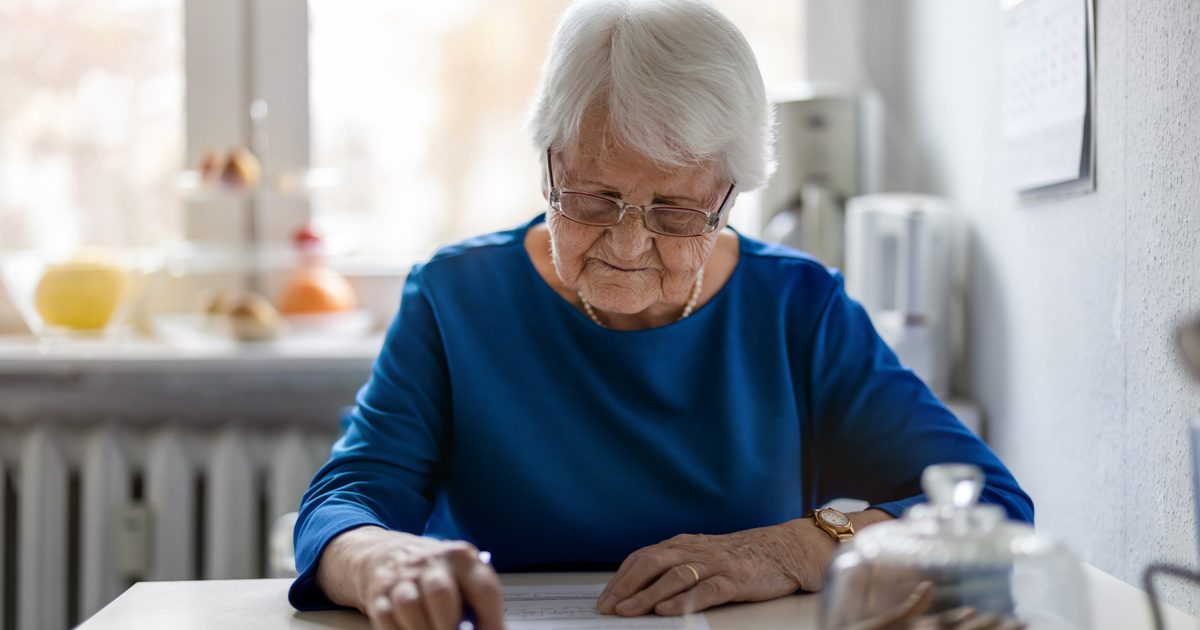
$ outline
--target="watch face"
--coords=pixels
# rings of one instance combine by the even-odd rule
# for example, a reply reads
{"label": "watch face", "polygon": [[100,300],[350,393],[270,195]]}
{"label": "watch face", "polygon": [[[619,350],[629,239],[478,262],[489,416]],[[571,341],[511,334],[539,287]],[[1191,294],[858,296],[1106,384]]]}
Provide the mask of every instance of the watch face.
{"label": "watch face", "polygon": [[833,527],[839,528],[847,526],[849,522],[848,518],[840,512],[831,510],[824,510],[819,513],[819,518],[825,523]]}

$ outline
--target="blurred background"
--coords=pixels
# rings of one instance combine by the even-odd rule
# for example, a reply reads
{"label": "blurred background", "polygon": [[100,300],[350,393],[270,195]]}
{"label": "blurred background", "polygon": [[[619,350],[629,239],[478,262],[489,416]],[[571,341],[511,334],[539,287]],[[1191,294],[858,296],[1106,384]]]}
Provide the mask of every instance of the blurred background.
{"label": "blurred background", "polygon": [[[137,580],[253,577],[289,574],[290,513],[337,434],[343,409],[366,378],[410,266],[447,242],[524,223],[543,210],[537,153],[524,134],[524,115],[565,0],[462,0],[351,3],[317,0],[2,0],[0,21],[0,628],[55,628],[80,622]],[[1084,560],[1132,584],[1152,560],[1196,566],[1195,515],[1185,421],[1197,412],[1197,390],[1176,355],[1176,331],[1200,312],[1200,116],[1200,7],[1186,0],[714,0],[743,31],[755,52],[778,116],[779,171],[765,189],[739,197],[731,223],[745,234],[800,247],[845,272],[848,287],[901,358],[994,447],[1035,499],[1039,528],[1064,541]],[[1200,595],[1168,584],[1164,599],[1196,613]]]}

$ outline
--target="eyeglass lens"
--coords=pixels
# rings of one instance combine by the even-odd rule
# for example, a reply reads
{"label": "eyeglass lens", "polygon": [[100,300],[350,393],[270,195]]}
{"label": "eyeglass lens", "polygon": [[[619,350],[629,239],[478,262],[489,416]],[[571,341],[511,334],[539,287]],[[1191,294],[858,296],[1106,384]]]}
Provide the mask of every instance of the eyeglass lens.
{"label": "eyeglass lens", "polygon": [[[616,225],[621,215],[621,206],[616,201],[596,196],[564,192],[560,198],[561,211],[569,218],[578,222],[598,226]],[[650,230],[668,235],[691,236],[703,233],[707,226],[708,217],[699,211],[682,208],[660,207],[650,207],[645,214],[645,224]]]}

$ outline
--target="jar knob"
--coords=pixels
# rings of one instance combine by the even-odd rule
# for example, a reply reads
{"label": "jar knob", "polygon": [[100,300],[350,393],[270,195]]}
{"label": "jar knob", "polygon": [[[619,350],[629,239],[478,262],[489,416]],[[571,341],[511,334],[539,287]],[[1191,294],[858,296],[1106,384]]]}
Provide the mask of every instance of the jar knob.
{"label": "jar knob", "polygon": [[984,478],[980,469],[976,466],[968,464],[937,464],[925,468],[922,477],[922,487],[929,501],[935,508],[961,510],[969,508],[977,502],[981,492]]}

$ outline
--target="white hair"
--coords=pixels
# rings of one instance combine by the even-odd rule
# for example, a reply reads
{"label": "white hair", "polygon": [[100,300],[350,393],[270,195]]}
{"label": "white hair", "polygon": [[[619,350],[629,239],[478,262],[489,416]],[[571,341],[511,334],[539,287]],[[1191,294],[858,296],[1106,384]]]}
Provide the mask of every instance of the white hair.
{"label": "white hair", "polygon": [[755,57],[745,38],[727,17],[700,0],[580,0],[569,7],[558,25],[530,113],[528,128],[533,141],[545,160],[545,148],[560,150],[577,140],[585,110],[594,105],[605,105],[608,113],[608,130],[632,149],[663,166],[678,167],[715,159],[724,176],[736,183],[740,191],[752,190],[765,184],[774,167],[772,145],[773,117]]}

